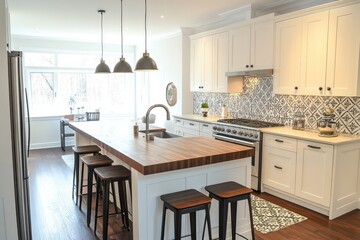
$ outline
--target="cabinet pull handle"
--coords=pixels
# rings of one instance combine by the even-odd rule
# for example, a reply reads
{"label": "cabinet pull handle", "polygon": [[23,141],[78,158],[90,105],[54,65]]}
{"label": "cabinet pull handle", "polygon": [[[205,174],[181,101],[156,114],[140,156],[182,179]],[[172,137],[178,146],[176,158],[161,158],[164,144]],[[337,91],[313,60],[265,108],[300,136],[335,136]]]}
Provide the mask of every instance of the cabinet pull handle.
{"label": "cabinet pull handle", "polygon": [[275,139],[276,142],[283,143],[284,141],[279,139]]}
{"label": "cabinet pull handle", "polygon": [[208,127],[210,125],[206,124],[203,124],[204,127]]}
{"label": "cabinet pull handle", "polygon": [[316,146],[308,145],[309,148],[317,149],[321,149],[321,147]]}
{"label": "cabinet pull handle", "polygon": [[190,126],[194,126],[194,124],[193,123],[189,123]]}
{"label": "cabinet pull handle", "polygon": [[273,166],[277,169],[278,169],[282,170],[283,168],[279,166],[275,165]]}
{"label": "cabinet pull handle", "polygon": [[180,121],[181,120],[177,120],[175,121],[179,123]]}
{"label": "cabinet pull handle", "polygon": [[199,86],[199,89],[203,89],[203,86]]}

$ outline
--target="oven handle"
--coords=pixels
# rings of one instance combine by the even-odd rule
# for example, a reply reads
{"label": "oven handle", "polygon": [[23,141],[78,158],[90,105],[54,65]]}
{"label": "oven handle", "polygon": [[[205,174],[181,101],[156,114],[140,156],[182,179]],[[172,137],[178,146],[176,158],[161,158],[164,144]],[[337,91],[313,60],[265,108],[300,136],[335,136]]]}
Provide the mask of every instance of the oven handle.
{"label": "oven handle", "polygon": [[218,134],[215,134],[211,135],[217,139],[222,140],[234,143],[243,145],[251,147],[257,147],[259,144],[259,142],[253,142],[245,141],[241,140],[228,137],[222,136],[216,135]]}

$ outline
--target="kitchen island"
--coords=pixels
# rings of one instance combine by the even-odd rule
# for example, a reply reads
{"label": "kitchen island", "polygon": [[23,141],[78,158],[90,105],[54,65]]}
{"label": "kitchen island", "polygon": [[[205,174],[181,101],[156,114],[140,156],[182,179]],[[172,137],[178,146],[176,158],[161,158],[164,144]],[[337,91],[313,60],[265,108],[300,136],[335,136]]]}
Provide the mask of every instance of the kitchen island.
{"label": "kitchen island", "polygon": [[[75,132],[76,144],[80,146],[94,143],[102,148],[102,153],[107,155],[114,160],[116,164],[121,164],[131,169],[132,179],[132,205],[130,206],[133,225],[133,239],[150,240],[160,238],[162,209],[162,203],[159,196],[168,193],[193,188],[205,193],[204,186],[231,180],[250,187],[251,181],[250,177],[251,171],[251,158],[254,154],[253,149],[239,145],[224,142],[207,137],[180,138],[182,137],[168,139],[156,138],[150,141],[146,141],[144,133],[134,134],[131,122],[115,122],[97,121],[95,122],[74,122],[69,125]],[[244,204],[240,204],[238,211],[238,232],[248,236],[249,231],[248,214]],[[217,236],[218,217],[217,208],[217,203],[213,201],[211,213],[213,235]],[[173,238],[173,219],[168,212],[165,235],[168,240]],[[204,214],[200,213],[197,219],[197,228],[198,238],[202,233],[202,228],[204,221]],[[188,235],[189,229],[188,218],[183,218],[183,235]],[[164,130],[166,129],[152,129],[152,131]]]}

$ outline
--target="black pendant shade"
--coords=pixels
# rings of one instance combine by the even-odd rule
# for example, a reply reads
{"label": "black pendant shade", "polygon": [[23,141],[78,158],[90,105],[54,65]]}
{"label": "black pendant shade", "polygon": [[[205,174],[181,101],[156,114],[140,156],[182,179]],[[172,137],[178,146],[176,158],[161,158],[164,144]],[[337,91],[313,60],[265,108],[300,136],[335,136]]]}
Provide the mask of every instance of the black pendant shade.
{"label": "black pendant shade", "polygon": [[138,60],[135,70],[138,71],[159,70],[158,69],[156,63],[149,55],[149,54],[147,51],[147,11],[147,0],[145,0],[145,52],[143,53],[143,57]]}
{"label": "black pendant shade", "polygon": [[95,73],[109,73],[111,72],[110,69],[103,59],[103,13],[105,13],[105,10],[98,10],[98,11],[101,15],[101,58],[100,62],[96,68],[95,71]]}

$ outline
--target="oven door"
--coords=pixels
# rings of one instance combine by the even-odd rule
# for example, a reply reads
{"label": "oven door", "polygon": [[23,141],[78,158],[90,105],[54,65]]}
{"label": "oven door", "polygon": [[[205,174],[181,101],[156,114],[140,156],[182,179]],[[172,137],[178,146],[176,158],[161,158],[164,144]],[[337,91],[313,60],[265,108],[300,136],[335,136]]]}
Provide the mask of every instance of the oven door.
{"label": "oven door", "polygon": [[240,138],[230,137],[218,134],[213,134],[212,136],[216,139],[228,142],[253,148],[255,153],[252,159],[251,176],[252,174],[252,188],[256,190],[258,190],[259,182],[258,180],[259,176],[259,169],[260,149],[260,142],[258,141],[253,141],[245,139]]}

